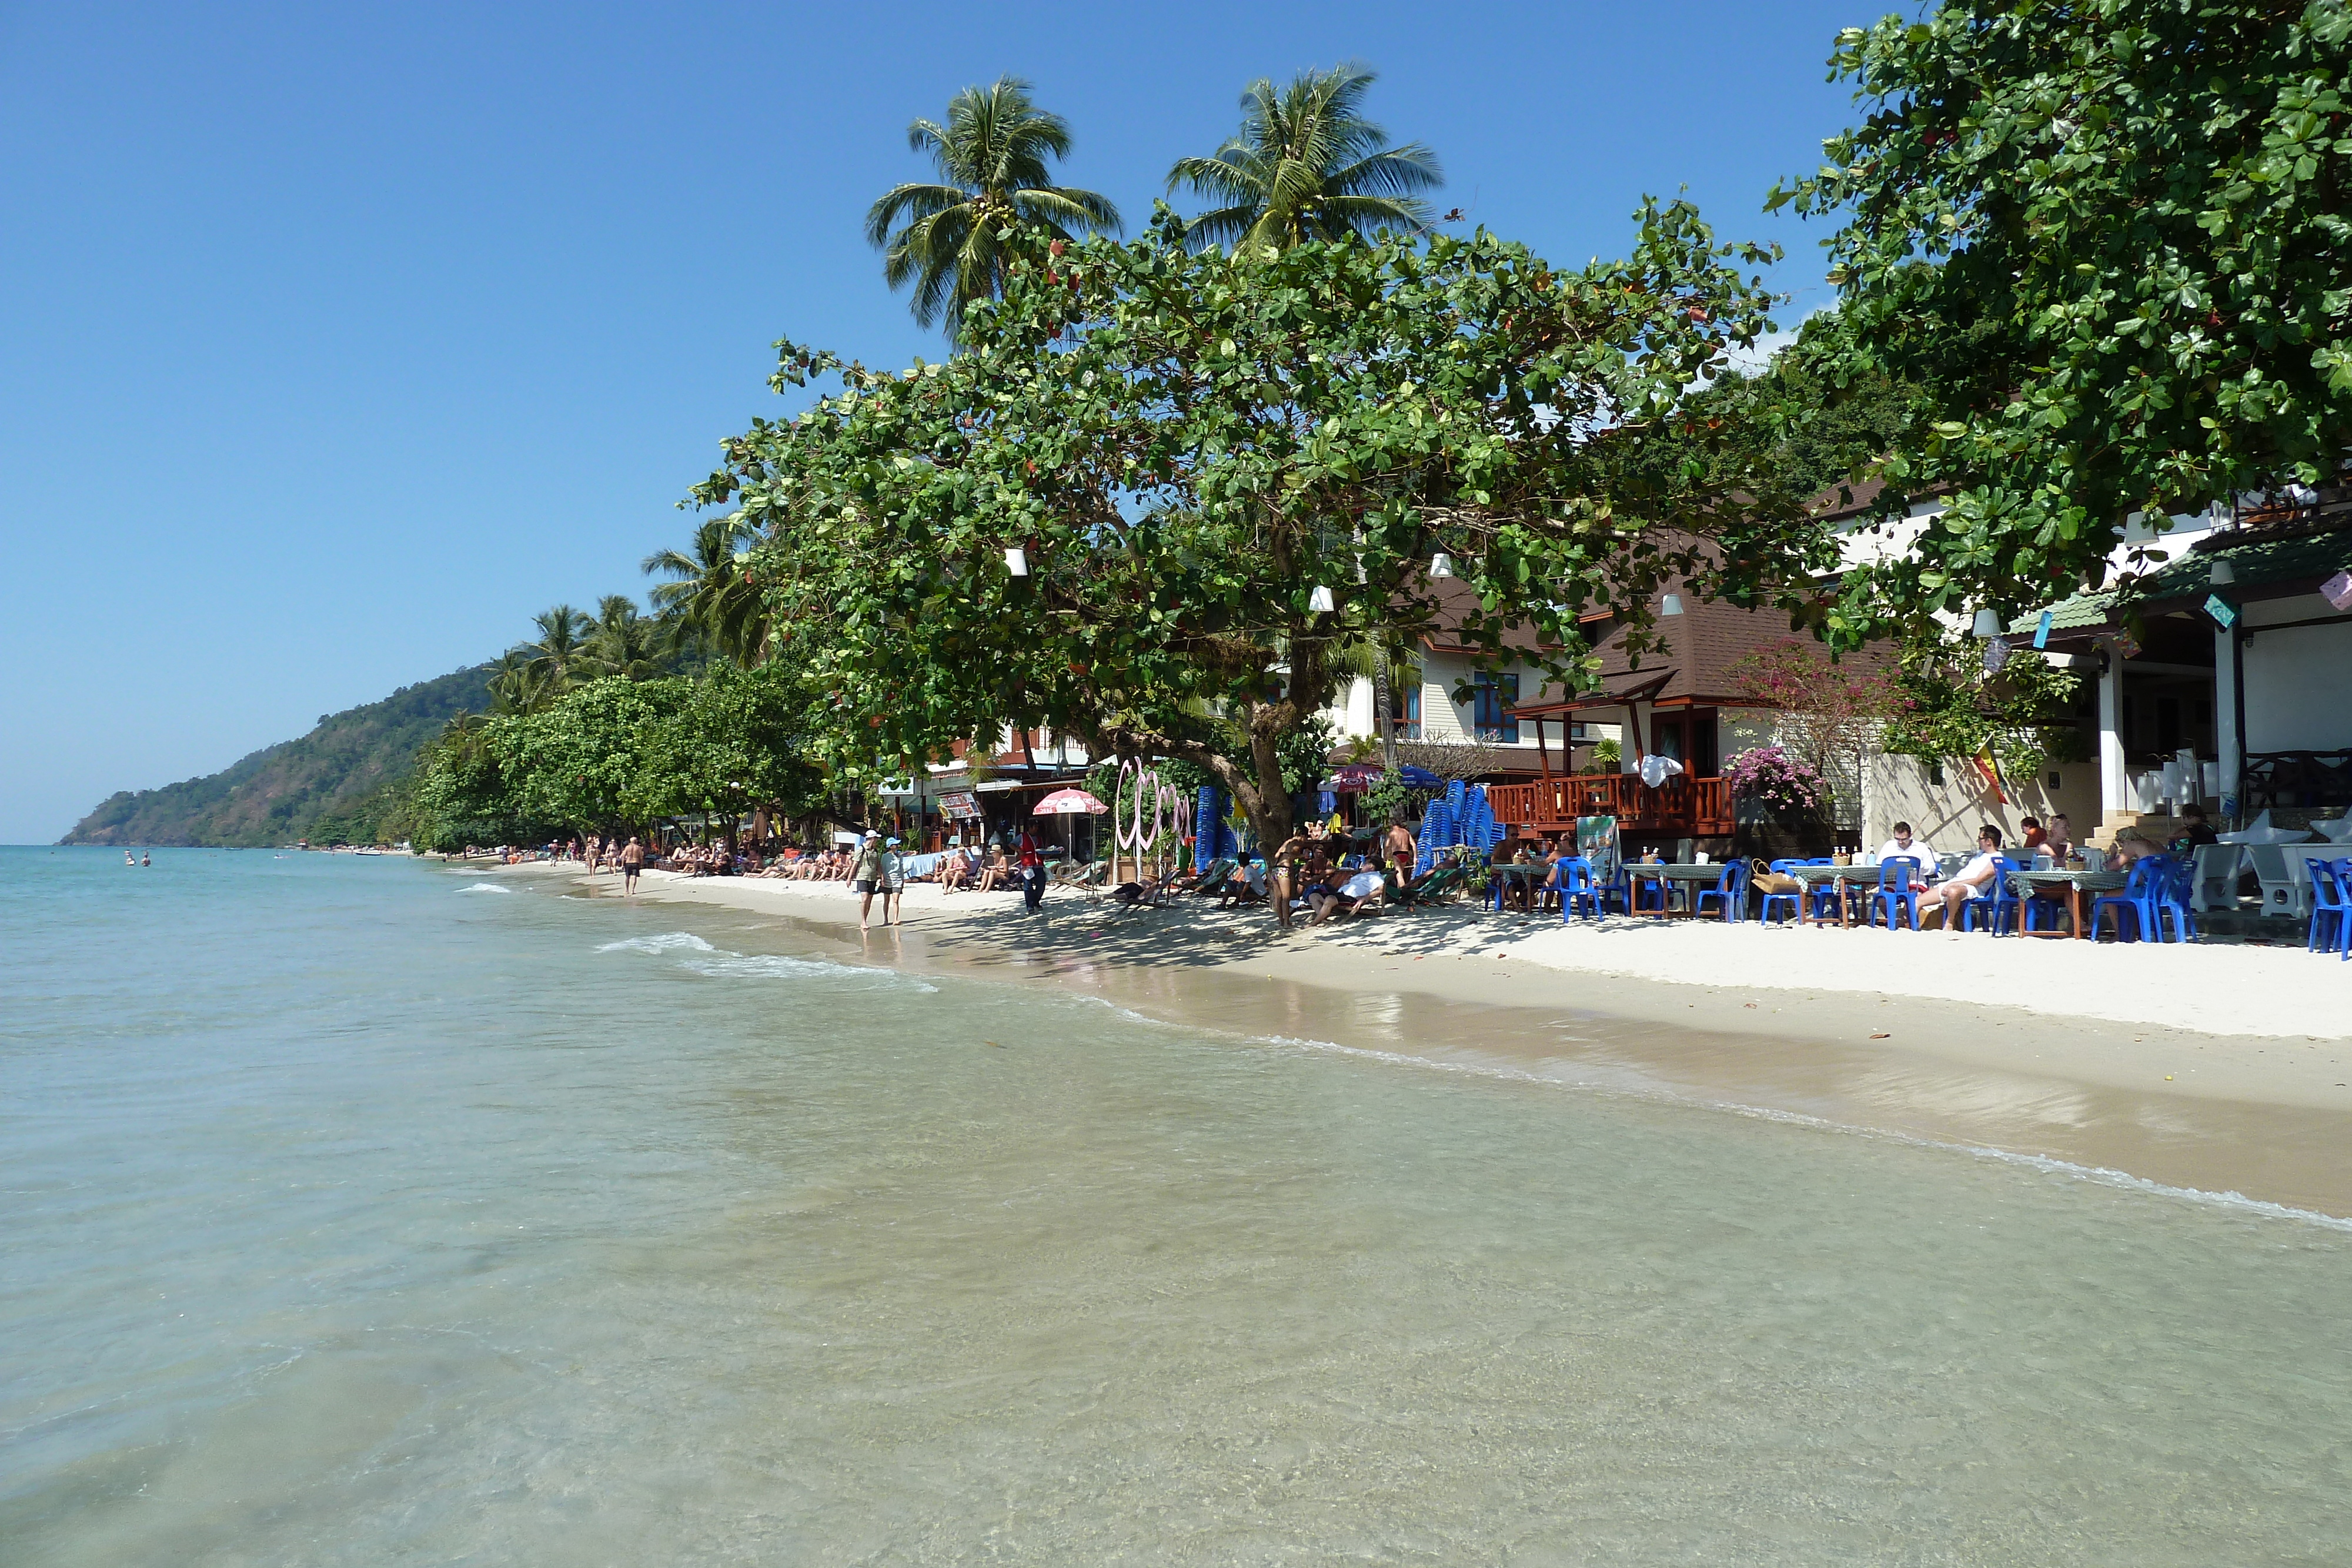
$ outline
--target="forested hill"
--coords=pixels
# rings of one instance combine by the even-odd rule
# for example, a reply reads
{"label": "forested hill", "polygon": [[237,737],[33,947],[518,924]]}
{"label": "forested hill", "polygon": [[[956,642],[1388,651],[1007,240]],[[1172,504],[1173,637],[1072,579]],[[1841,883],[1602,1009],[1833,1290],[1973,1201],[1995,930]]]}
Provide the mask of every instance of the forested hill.
{"label": "forested hill", "polygon": [[491,665],[479,665],[403,688],[385,699],[324,717],[309,735],[255,752],[221,772],[148,790],[119,792],[103,802],[59,841],[71,844],[265,845],[299,840],[366,841],[375,837],[374,821],[390,807],[413,769],[416,753],[455,714],[486,707]]}

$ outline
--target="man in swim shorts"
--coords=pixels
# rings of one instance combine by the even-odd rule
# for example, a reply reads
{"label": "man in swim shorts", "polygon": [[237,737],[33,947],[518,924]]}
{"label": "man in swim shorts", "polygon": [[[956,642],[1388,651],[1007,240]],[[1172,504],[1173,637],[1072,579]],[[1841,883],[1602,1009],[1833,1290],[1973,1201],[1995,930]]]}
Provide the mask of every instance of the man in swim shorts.
{"label": "man in swim shorts", "polygon": [[634,894],[646,860],[645,850],[637,838],[633,835],[620,852],[619,861],[625,882],[625,894]]}

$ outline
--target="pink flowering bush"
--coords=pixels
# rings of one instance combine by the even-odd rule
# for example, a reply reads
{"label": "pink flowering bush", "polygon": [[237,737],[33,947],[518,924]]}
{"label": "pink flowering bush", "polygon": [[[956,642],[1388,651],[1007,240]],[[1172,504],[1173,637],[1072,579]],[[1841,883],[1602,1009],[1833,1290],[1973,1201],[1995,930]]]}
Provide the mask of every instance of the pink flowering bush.
{"label": "pink flowering bush", "polygon": [[1790,755],[1777,744],[1748,749],[1737,757],[1724,774],[1735,795],[1757,798],[1781,810],[1815,810],[1822,807],[1830,791],[1814,768]]}

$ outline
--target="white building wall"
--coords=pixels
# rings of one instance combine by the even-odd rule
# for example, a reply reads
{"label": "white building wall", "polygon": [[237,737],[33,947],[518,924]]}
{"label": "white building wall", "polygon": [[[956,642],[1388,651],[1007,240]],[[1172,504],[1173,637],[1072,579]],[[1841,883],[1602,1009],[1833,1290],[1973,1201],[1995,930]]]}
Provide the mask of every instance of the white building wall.
{"label": "white building wall", "polygon": [[[2263,631],[2261,627],[2334,614],[2325,601],[2316,595],[2255,602],[2246,605],[2244,624],[2252,634],[2243,643],[2246,750],[2255,753],[2291,750],[2332,750],[2352,746],[2352,618],[2326,624]],[[2217,705],[2232,705],[2233,694],[2217,682]]]}

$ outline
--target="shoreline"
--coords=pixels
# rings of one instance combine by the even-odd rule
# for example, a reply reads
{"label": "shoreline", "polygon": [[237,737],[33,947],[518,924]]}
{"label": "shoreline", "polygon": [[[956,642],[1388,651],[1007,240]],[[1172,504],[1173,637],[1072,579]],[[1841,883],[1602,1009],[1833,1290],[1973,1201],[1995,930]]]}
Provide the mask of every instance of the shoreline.
{"label": "shoreline", "polygon": [[[1221,915],[1202,901],[1137,911],[1055,889],[1040,917],[1023,916],[1018,894],[943,895],[929,883],[909,888],[902,926],[857,932],[856,894],[845,884],[646,873],[637,899],[772,920],[855,962],[1016,982],[1045,981],[1153,1019],[1249,1040],[1295,1042],[1883,1134],[2346,1218],[2352,1211],[2352,1042],[2338,1032],[2239,1034],[2076,1012],[1933,996],[1904,967],[1938,968],[1949,991],[1974,985],[1987,962],[2033,975],[2059,968],[2075,944],[1905,933],[1790,931],[1617,920],[1599,929],[1444,908],[1280,934],[1262,909]],[[2287,948],[2099,948],[2100,967],[2056,994],[2126,1013],[2166,1001],[2104,964],[2119,957],[2144,969],[2224,953],[2216,1002],[2180,1010],[2210,1024],[2257,969],[2310,966],[2306,985],[2252,1011],[2268,1026],[2319,1020],[2331,998],[2322,960]],[[618,877],[539,862],[483,870],[560,879],[576,894],[619,898]],[[1853,982],[1893,970],[1908,988],[1895,997]],[[1708,969],[1709,981],[1657,977],[1664,966]]]}

